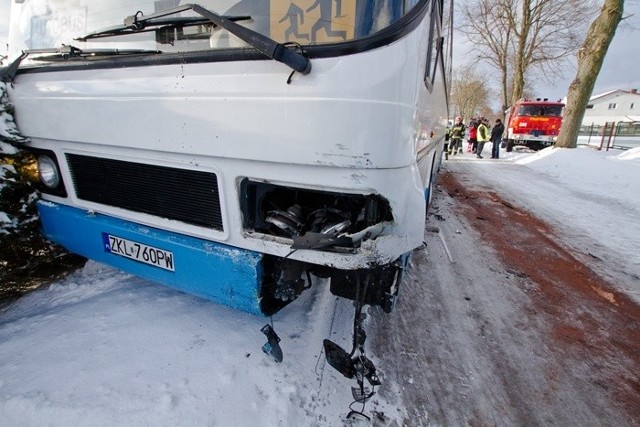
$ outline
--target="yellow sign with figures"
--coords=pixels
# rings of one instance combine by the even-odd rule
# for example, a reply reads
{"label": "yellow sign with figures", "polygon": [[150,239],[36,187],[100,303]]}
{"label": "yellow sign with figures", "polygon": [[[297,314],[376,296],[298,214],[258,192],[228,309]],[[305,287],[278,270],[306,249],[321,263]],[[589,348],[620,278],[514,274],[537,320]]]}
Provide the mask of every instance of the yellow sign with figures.
{"label": "yellow sign with figures", "polygon": [[271,10],[271,37],[281,42],[297,42],[301,44],[309,44],[338,42],[353,39],[355,35],[355,24],[356,0],[292,0],[288,1],[276,0],[271,0],[270,6]]}

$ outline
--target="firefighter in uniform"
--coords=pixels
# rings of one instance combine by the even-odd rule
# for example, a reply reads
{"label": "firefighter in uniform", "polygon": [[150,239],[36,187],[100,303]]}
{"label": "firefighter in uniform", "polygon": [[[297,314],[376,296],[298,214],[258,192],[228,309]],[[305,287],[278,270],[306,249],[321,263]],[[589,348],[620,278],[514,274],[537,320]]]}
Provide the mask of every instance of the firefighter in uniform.
{"label": "firefighter in uniform", "polygon": [[455,122],[451,129],[450,139],[449,146],[449,153],[454,155],[458,153],[462,154],[463,151],[462,146],[462,141],[465,135],[466,126],[462,123],[462,119],[459,115],[455,120]]}

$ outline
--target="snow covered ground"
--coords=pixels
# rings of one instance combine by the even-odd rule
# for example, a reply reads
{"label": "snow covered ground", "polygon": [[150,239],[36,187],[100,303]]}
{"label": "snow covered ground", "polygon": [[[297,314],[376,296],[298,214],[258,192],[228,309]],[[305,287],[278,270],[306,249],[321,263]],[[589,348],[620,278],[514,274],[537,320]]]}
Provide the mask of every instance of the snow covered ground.
{"label": "snow covered ground", "polygon": [[[618,150],[600,151],[585,147],[574,149],[559,149],[549,148],[534,154],[513,152],[500,154],[508,163],[494,168],[492,163],[482,164],[481,177],[500,193],[509,195],[511,199],[551,225],[563,234],[563,242],[568,246],[588,256],[603,267],[599,272],[619,283],[623,290],[640,302],[640,187],[640,147],[625,151]],[[526,167],[528,173],[518,173],[519,167]]]}
{"label": "snow covered ground", "polygon": [[[204,426],[324,426],[343,425],[352,400],[350,387],[356,385],[326,364],[321,341],[328,337],[349,350],[353,308],[349,302],[333,297],[321,282],[271,319],[280,338],[285,358],[280,365],[260,350],[267,338],[259,330],[271,320],[242,313],[157,285],[89,261],[85,268],[61,281],[27,295],[0,311],[0,424],[10,426],[114,426]],[[527,208],[560,230],[566,244],[607,262],[611,260],[612,274],[629,279],[620,281],[628,294],[640,296],[640,268],[640,149],[604,152],[585,147],[571,150],[549,148],[536,153],[503,153],[501,160],[478,160],[468,154],[459,159],[499,193]],[[364,409],[380,425],[401,424],[406,415],[402,402],[389,402],[377,394]],[[389,354],[367,354],[380,366],[394,366],[384,361],[394,356]],[[394,396],[399,383],[384,383],[385,396]],[[460,233],[456,239],[473,238]]]}
{"label": "snow covered ground", "polygon": [[580,136],[578,139],[578,144],[591,145],[589,146],[598,147],[602,146],[602,149],[606,149],[607,145],[611,148],[630,149],[640,147],[640,137],[636,136],[631,137],[629,136],[616,136],[611,138],[603,137],[600,135],[594,135],[590,136]]}

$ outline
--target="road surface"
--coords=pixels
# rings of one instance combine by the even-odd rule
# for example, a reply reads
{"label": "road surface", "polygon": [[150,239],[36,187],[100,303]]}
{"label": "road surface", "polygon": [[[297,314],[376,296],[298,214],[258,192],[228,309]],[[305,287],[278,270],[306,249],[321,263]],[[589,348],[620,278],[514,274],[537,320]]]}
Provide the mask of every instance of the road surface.
{"label": "road surface", "polygon": [[378,363],[383,381],[395,385],[379,390],[384,398],[405,408],[404,426],[456,425],[484,426],[489,425],[631,426],[640,424],[640,309],[635,303],[583,263],[586,254],[574,254],[561,243],[554,229],[486,187],[477,170],[462,162],[448,162],[444,166],[425,230],[426,249],[415,253],[395,311],[389,316],[375,315],[370,328],[372,352],[382,356]]}

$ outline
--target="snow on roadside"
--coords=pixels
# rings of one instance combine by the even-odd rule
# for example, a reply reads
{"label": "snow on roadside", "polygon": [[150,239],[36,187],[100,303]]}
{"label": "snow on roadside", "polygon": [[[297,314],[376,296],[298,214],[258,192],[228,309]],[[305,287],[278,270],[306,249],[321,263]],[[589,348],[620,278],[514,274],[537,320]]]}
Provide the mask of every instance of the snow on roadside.
{"label": "snow on roadside", "polygon": [[[335,299],[324,282],[273,317],[274,328],[281,338],[285,358],[280,365],[263,353],[261,347],[267,339],[259,330],[270,320],[234,310],[154,284],[90,261],[85,268],[63,281],[24,297],[0,314],[0,417],[6,425],[36,426],[47,425],[65,426],[72,425],[253,425],[257,426],[292,425],[341,425],[352,401],[350,387],[356,384],[334,371],[326,362],[322,350],[322,339],[330,338],[349,350],[353,308],[349,302]],[[368,407],[392,413],[377,396]]]}
{"label": "snow on roadside", "polygon": [[633,190],[640,188],[640,161],[631,161],[640,159],[640,147],[626,151],[613,150],[609,151],[600,151],[589,147],[581,146],[576,149],[554,148],[547,148],[516,162],[565,183],[569,183],[586,193],[596,195],[605,195],[609,198],[623,200],[635,206],[640,206],[640,191]]}
{"label": "snow on roadside", "polygon": [[640,158],[640,147],[636,147],[638,148],[631,149],[627,151],[625,151],[615,157],[616,158],[620,160],[631,160]]}

